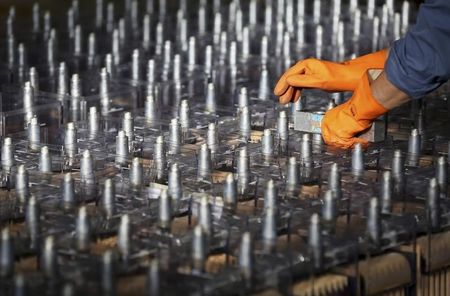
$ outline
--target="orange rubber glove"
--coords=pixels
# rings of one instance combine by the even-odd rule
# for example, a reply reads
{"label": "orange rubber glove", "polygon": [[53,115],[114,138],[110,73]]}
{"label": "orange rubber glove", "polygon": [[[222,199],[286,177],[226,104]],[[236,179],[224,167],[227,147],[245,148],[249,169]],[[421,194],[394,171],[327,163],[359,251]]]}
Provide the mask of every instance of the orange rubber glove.
{"label": "orange rubber glove", "polygon": [[354,91],[359,81],[366,71],[370,69],[383,69],[388,55],[388,49],[380,51],[359,57],[358,58],[340,63],[325,61],[312,58],[303,60],[299,62],[284,73],[279,80],[274,90],[275,95],[279,96],[280,103],[285,104],[292,102],[296,102],[300,96],[302,88],[315,88],[333,92],[344,91]]}
{"label": "orange rubber glove", "polygon": [[352,97],[346,102],[326,112],[321,124],[322,136],[326,144],[346,149],[351,148],[358,142],[365,146],[369,143],[365,140],[357,137],[360,133],[367,131],[371,126],[373,121],[388,111],[373,97],[369,81],[368,75],[364,74],[354,92]]}

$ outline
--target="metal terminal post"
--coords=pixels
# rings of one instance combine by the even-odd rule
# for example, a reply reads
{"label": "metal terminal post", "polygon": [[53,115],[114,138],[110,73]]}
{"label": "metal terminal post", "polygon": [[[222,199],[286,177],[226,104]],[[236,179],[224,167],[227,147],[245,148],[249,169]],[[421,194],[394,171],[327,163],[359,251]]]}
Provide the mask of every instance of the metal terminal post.
{"label": "metal terminal post", "polygon": [[338,216],[338,201],[335,195],[332,190],[327,190],[323,198],[322,215],[322,219],[325,221],[334,225]]}
{"label": "metal terminal post", "polygon": [[367,234],[369,242],[373,244],[375,247],[379,247],[381,241],[382,233],[381,214],[381,210],[378,198],[374,197],[370,199],[369,207],[367,217]]}
{"label": "metal terminal post", "polygon": [[102,254],[101,273],[101,280],[100,284],[103,295],[115,295],[116,286],[115,282],[116,274],[115,261],[114,254],[111,250],[107,250]]}
{"label": "metal terminal post", "polygon": [[64,207],[67,208],[72,208],[76,203],[76,196],[74,182],[73,177],[71,173],[65,173],[62,182],[62,187],[61,185],[62,191],[62,202]]}
{"label": "metal terminal post", "polygon": [[64,284],[61,290],[62,296],[75,296],[75,289],[73,284],[71,283],[68,283]]}
{"label": "metal terminal post", "polygon": [[179,119],[182,130],[185,135],[188,131],[190,127],[190,110],[189,101],[187,100],[182,100],[180,104],[179,115]]}
{"label": "metal terminal post", "polygon": [[217,109],[216,96],[215,87],[213,83],[208,83],[207,88],[206,98],[205,105],[205,111],[209,113],[215,113]]}
{"label": "metal terminal post", "polygon": [[173,81],[178,82],[181,80],[181,57],[179,54],[175,54],[174,57],[173,65],[172,70],[172,77]]}
{"label": "metal terminal post", "polygon": [[149,14],[145,14],[142,21],[142,46],[145,51],[149,51],[151,42],[151,21],[150,16]]}
{"label": "metal terminal post", "polygon": [[384,171],[381,180],[380,193],[381,209],[382,213],[387,214],[391,213],[392,209],[392,205],[393,185],[393,180],[392,175],[390,171]]}
{"label": "metal terminal post", "polygon": [[78,251],[84,252],[88,251],[90,247],[91,235],[91,231],[90,220],[88,215],[86,206],[82,206],[79,210],[76,222],[76,244]]}
{"label": "metal terminal post", "polygon": [[88,66],[92,67],[96,63],[97,55],[97,42],[95,33],[90,33],[88,36],[88,47],[87,51],[88,59]]}
{"label": "metal terminal post", "polygon": [[128,138],[123,130],[119,130],[117,135],[116,138],[116,148],[115,159],[115,163],[122,166],[127,165],[129,154],[129,143]]}
{"label": "metal terminal post", "polygon": [[15,44],[16,44],[14,35],[10,34],[9,34],[7,38],[7,53],[8,65],[9,69],[12,69],[14,67],[16,58],[15,57]]}
{"label": "metal terminal post", "polygon": [[417,166],[418,164],[421,151],[421,135],[420,135],[418,130],[414,128],[411,132],[408,143],[408,159],[407,161],[408,165],[413,166]]}
{"label": "metal terminal post", "polygon": [[286,174],[285,178],[286,182],[286,189],[289,191],[294,191],[300,184],[300,172],[299,165],[296,158],[293,156],[289,158],[286,167]]}
{"label": "metal terminal post", "polygon": [[283,37],[283,50],[282,55],[285,60],[285,63],[288,65],[292,64],[291,63],[291,40],[290,33],[287,31],[285,31]]}
{"label": "metal terminal post", "polygon": [[40,243],[40,208],[38,203],[36,197],[32,195],[29,199],[26,207],[25,220],[25,226],[30,239],[30,248],[35,250],[39,247]]}
{"label": "metal terminal post", "polygon": [[315,54],[318,59],[322,59],[323,52],[324,48],[323,43],[323,35],[324,37],[323,30],[323,26],[319,24],[316,26],[315,35]]}
{"label": "metal terminal post", "polygon": [[251,130],[251,116],[250,111],[248,106],[244,106],[244,107],[240,109],[239,118],[239,126],[240,132],[243,137],[247,138],[250,136]]}
{"label": "metal terminal post", "polygon": [[356,143],[354,147],[352,153],[352,173],[356,176],[358,177],[362,175],[364,171],[364,154],[362,146],[360,143]]}
{"label": "metal terminal post", "polygon": [[312,144],[311,135],[307,133],[306,133],[302,135],[301,146],[301,164],[304,166],[310,166],[312,161]]}
{"label": "metal terminal post", "polygon": [[218,45],[220,41],[220,36],[222,29],[222,16],[220,12],[216,12],[214,16],[213,35],[213,41],[214,45]]}
{"label": "metal terminal post", "polygon": [[207,45],[205,48],[205,52],[204,67],[204,73],[205,73],[207,77],[211,77],[213,64],[213,49],[211,45]]}
{"label": "metal terminal post", "polygon": [[47,39],[46,46],[46,52],[47,62],[49,73],[52,77],[54,76],[55,72],[55,65],[56,45],[56,37],[49,37],[51,38]]}
{"label": "metal terminal post", "polygon": [[200,149],[198,153],[198,179],[204,180],[208,180],[211,179],[212,165],[211,156],[211,152],[207,144],[202,144]]}
{"label": "metal terminal post", "polygon": [[102,197],[100,203],[102,209],[108,219],[115,215],[116,211],[115,202],[116,204],[115,184],[114,179],[110,178],[107,178],[104,183],[103,188]]}
{"label": "metal terminal post", "polygon": [[147,122],[152,123],[156,122],[159,120],[160,116],[158,105],[156,100],[153,94],[153,92],[147,94],[145,104],[145,118]]}
{"label": "metal terminal post", "polygon": [[49,11],[48,10],[44,12],[44,38],[46,41],[49,37],[52,25],[51,24],[51,15]]}
{"label": "metal terminal post", "polygon": [[177,163],[172,163],[169,170],[168,179],[168,191],[170,195],[174,205],[174,208],[176,208],[183,195],[182,194],[182,190],[181,173],[179,167]]}
{"label": "metal terminal post", "polygon": [[138,188],[142,186],[143,182],[143,167],[140,158],[136,157],[134,157],[131,163],[130,168],[130,181],[131,185]]}
{"label": "metal terminal post", "polygon": [[100,127],[100,122],[99,115],[95,106],[93,106],[89,108],[88,121],[89,135],[90,139],[95,139],[99,131]]}
{"label": "metal terminal post", "polygon": [[33,33],[39,33],[40,31],[41,26],[40,25],[40,8],[39,3],[34,2],[32,9],[33,31]]}
{"label": "metal terminal post", "polygon": [[195,68],[197,63],[196,58],[196,38],[193,36],[192,35],[189,39],[188,44],[188,71],[190,72],[194,71]]}
{"label": "metal terminal post", "polygon": [[250,158],[249,158],[247,146],[244,146],[239,150],[237,162],[236,166],[236,170],[238,177],[238,189],[240,194],[242,194],[247,190],[249,182],[250,182]]}
{"label": "metal terminal post", "polygon": [[172,64],[172,44],[170,40],[166,40],[164,43],[163,60],[163,67],[165,72],[169,71],[170,67]]}
{"label": "metal terminal post", "polygon": [[311,216],[309,228],[308,243],[312,254],[313,262],[315,269],[320,269],[323,264],[323,253],[324,245],[323,247],[322,229],[321,224],[320,217],[316,212]]}
{"label": "metal terminal post", "polygon": [[177,118],[173,118],[170,123],[169,130],[169,153],[172,154],[177,154],[180,152],[181,140],[181,130],[179,122]]}
{"label": "metal terminal post", "polygon": [[263,100],[267,100],[270,97],[269,80],[268,70],[264,67],[261,72],[259,81],[258,96],[259,98]]}
{"label": "metal terminal post", "polygon": [[77,139],[78,139],[77,134],[77,130],[75,125],[72,121],[67,124],[64,141],[64,147],[68,157],[72,158],[76,156],[78,152],[78,148]]}
{"label": "metal terminal post", "polygon": [[35,151],[40,149],[40,125],[36,116],[33,116],[28,124],[27,131],[28,131],[28,135],[29,147],[31,150],[35,150]]}
{"label": "metal terminal post", "polygon": [[262,227],[263,226],[262,232],[263,246],[264,251],[268,253],[272,253],[275,249],[276,245],[277,233],[277,210],[273,208],[267,207],[264,212],[263,221]]}
{"label": "metal terminal post", "polygon": [[200,36],[204,36],[206,31],[206,12],[205,5],[200,5],[199,9],[198,10],[198,35]]}
{"label": "metal terminal post", "polygon": [[118,228],[117,241],[117,246],[120,253],[123,259],[126,261],[129,257],[131,253],[131,228],[130,219],[128,214],[125,214],[121,216],[120,223]]}
{"label": "metal terminal post", "polygon": [[17,296],[23,296],[27,295],[27,286],[24,275],[21,273],[16,273],[16,274],[14,277],[14,295]]}
{"label": "metal terminal post", "polygon": [[135,81],[137,81],[141,80],[140,62],[141,58],[140,57],[140,53],[139,49],[134,49],[132,53],[131,68],[131,79]]}
{"label": "metal terminal post", "polygon": [[393,189],[395,194],[399,197],[403,197],[405,188],[405,174],[404,159],[401,150],[394,150],[394,155],[392,159],[391,169],[394,182]]}
{"label": "metal terminal post", "polygon": [[228,41],[228,36],[226,31],[222,31],[220,34],[219,49],[219,57],[218,57],[220,65],[222,65],[225,63],[228,46],[227,47]]}
{"label": "metal terminal post", "polygon": [[81,182],[85,183],[86,184],[93,184],[95,183],[94,162],[93,158],[91,155],[90,150],[87,149],[83,152],[82,157],[80,163],[80,174]]}
{"label": "metal terminal post", "polygon": [[121,45],[120,34],[119,29],[114,29],[112,35],[112,45],[111,49],[113,61],[115,66],[121,65],[120,64],[122,59],[121,54]]}
{"label": "metal terminal post", "polygon": [[291,104],[291,114],[294,119],[294,127],[295,129],[296,113],[299,111],[301,111],[305,109],[305,105],[307,100],[306,97],[302,97],[304,98],[300,98],[296,101],[292,103]]}
{"label": "metal terminal post", "polygon": [[328,178],[328,184],[329,190],[331,190],[338,201],[342,199],[341,178],[341,174],[339,170],[339,167],[337,163],[333,163],[331,166],[330,171]]}
{"label": "metal terminal post", "polygon": [[223,201],[226,207],[227,207],[233,211],[235,211],[237,206],[238,196],[237,188],[237,184],[235,179],[233,173],[229,173],[226,178],[223,187]]}
{"label": "metal terminal post", "polygon": [[219,145],[219,141],[216,123],[212,122],[208,124],[207,137],[206,142],[211,151],[211,153],[216,153],[218,149]]}
{"label": "metal terminal post", "polygon": [[39,171],[42,173],[51,173],[52,171],[52,159],[48,146],[43,146],[41,149],[40,153],[39,162]]}
{"label": "metal terminal post", "polygon": [[228,63],[231,69],[232,68],[236,68],[237,62],[237,45],[235,41],[232,41],[230,44]]}
{"label": "metal terminal post", "polygon": [[162,22],[158,22],[156,26],[155,46],[155,54],[159,56],[162,52],[163,41],[164,35],[164,27]]}
{"label": "metal terminal post", "polygon": [[248,59],[250,55],[250,31],[248,26],[246,26],[242,29],[242,33],[241,52],[241,58],[243,62],[246,62]]}
{"label": "metal terminal post", "polygon": [[51,235],[46,237],[40,258],[41,258],[41,262],[40,267],[42,268],[45,275],[48,279],[53,280],[57,279],[58,275],[59,275],[57,257],[57,252],[55,244],[55,237]]}
{"label": "metal terminal post", "polygon": [[441,218],[440,195],[440,187],[436,178],[432,178],[429,182],[428,190],[427,203],[426,202],[427,208],[427,217],[429,225],[428,226],[432,232],[439,231],[441,227],[441,222],[442,218]]}
{"label": "metal terminal post", "polygon": [[83,42],[82,44],[83,38],[82,29],[80,25],[76,25],[74,31],[74,55],[77,56],[81,56],[83,52]]}
{"label": "metal terminal post", "polygon": [[172,207],[171,198],[168,193],[167,190],[162,190],[160,194],[159,200],[158,219],[158,226],[163,230],[168,231],[170,232],[172,220]]}
{"label": "metal terminal post", "polygon": [[160,273],[160,265],[158,259],[157,260],[156,258],[151,261],[148,269],[146,281],[147,281],[146,286],[147,291],[149,296],[150,295],[159,296],[161,291],[160,284],[161,280]]}
{"label": "metal terminal post", "polygon": [[275,183],[272,179],[271,179],[267,181],[264,194],[264,209],[272,208],[274,210],[278,208],[278,189]]}
{"label": "metal terminal post", "polygon": [[267,61],[269,58],[269,40],[267,36],[265,34],[261,39],[261,50],[260,54],[261,58],[261,64],[263,65],[267,65]]}
{"label": "metal terminal post", "polygon": [[205,233],[209,236],[212,235],[213,231],[213,226],[211,210],[211,206],[209,203],[208,197],[207,195],[203,195],[200,199],[198,215],[198,225],[200,225]]}
{"label": "metal terminal post", "polygon": [[252,237],[250,232],[246,231],[242,235],[240,244],[238,262],[239,262],[239,269],[241,273],[247,282],[247,286],[251,286],[253,281],[254,267],[254,256],[253,251],[254,249]]}
{"label": "metal terminal post", "polygon": [[109,97],[110,89],[110,77],[108,72],[106,68],[102,68],[100,74],[100,81],[99,92],[102,110],[103,115],[109,111],[110,101],[110,95]]}
{"label": "metal terminal post", "polygon": [[23,79],[24,71],[28,66],[27,59],[27,51],[24,44],[23,43],[19,43],[17,50],[18,54],[18,66],[20,73],[19,75],[23,75],[22,76]]}
{"label": "metal terminal post", "polygon": [[114,78],[116,74],[116,65],[114,61],[114,57],[111,53],[107,53],[105,56],[105,66],[106,70],[109,75],[110,78]]}
{"label": "metal terminal post", "polygon": [[249,106],[249,101],[248,92],[246,87],[241,87],[239,92],[238,101],[238,107],[241,109]]}
{"label": "metal terminal post", "polygon": [[132,112],[125,112],[123,116],[122,123],[122,128],[128,138],[130,147],[131,148],[133,140],[134,140],[134,119],[132,114],[130,113]]}
{"label": "metal terminal post", "polygon": [[9,228],[5,227],[1,230],[0,245],[0,277],[3,278],[11,276],[14,272],[14,260],[15,262],[14,253],[14,247]]}
{"label": "metal terminal post", "polygon": [[263,138],[262,136],[261,143],[262,147],[261,148],[262,150],[262,154],[267,158],[271,158],[273,156],[274,150],[274,139],[270,129],[265,129],[263,133]]}
{"label": "metal terminal post", "polygon": [[71,78],[70,89],[70,97],[71,95],[70,102],[70,108],[72,112],[75,116],[73,116],[76,121],[76,116],[77,112],[80,108],[80,104],[79,102],[81,95],[82,90],[81,85],[81,81],[78,74],[73,74]]}
{"label": "metal terminal post", "polygon": [[288,127],[289,125],[287,112],[285,110],[281,110],[278,115],[277,124],[277,131],[279,139],[283,141],[287,141],[288,139],[289,134],[288,132],[289,128]]}
{"label": "metal terminal post", "polygon": [[[33,97],[35,92],[36,93],[39,92],[39,75],[35,67],[30,67],[29,72],[29,79],[30,85],[33,89],[33,92],[32,90],[31,94]],[[27,92],[30,93],[29,86]],[[26,108],[25,105],[24,107]],[[30,96],[29,94],[28,96]],[[31,101],[33,101],[32,99]],[[25,83],[26,85],[26,82]],[[25,87],[24,88],[25,90]]]}
{"label": "metal terminal post", "polygon": [[193,231],[192,244],[192,248],[191,252],[192,256],[192,267],[195,271],[200,272],[204,271],[207,258],[209,251],[207,235],[204,231],[203,227],[200,225],[196,225]]}
{"label": "metal terminal post", "polygon": [[23,108],[25,109],[29,109],[33,107],[34,103],[34,97],[35,91],[32,86],[30,81],[26,81],[23,87]]}
{"label": "metal terminal post", "polygon": [[156,179],[161,181],[164,177],[166,173],[167,164],[166,157],[166,151],[164,143],[164,139],[162,135],[161,135],[156,138],[153,151],[153,157],[154,165],[156,172]]}
{"label": "metal terminal post", "polygon": [[63,100],[65,96],[69,93],[68,84],[68,77],[67,70],[65,62],[62,62],[59,64],[58,71],[57,90],[57,94],[60,96],[60,100]]}
{"label": "metal terminal post", "polygon": [[29,183],[29,177],[28,172],[24,165],[19,165],[17,169],[17,172],[15,178],[15,186],[17,194],[21,203],[25,204],[30,194]]}
{"label": "metal terminal post", "polygon": [[3,141],[3,143],[1,153],[1,158],[2,170],[7,172],[11,171],[11,170],[15,163],[14,150],[15,150],[14,146],[10,137],[5,137]]}
{"label": "metal terminal post", "polygon": [[436,162],[436,171],[435,175],[439,185],[441,198],[446,198],[448,193],[448,166],[447,161],[445,156],[439,156]]}

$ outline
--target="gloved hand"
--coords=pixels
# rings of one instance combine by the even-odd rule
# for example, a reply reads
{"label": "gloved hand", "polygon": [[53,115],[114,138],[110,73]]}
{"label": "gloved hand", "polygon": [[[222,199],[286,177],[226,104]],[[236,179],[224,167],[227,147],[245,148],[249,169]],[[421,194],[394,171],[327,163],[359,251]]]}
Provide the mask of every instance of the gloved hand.
{"label": "gloved hand", "polygon": [[369,78],[367,73],[365,73],[358,84],[350,100],[326,112],[321,124],[322,136],[326,144],[346,149],[351,148],[358,142],[365,146],[369,143],[367,141],[356,137],[359,134],[370,129],[373,121],[389,111],[384,107],[373,97],[371,88],[369,82]]}
{"label": "gloved hand", "polygon": [[290,102],[296,102],[300,96],[302,88],[316,88],[331,92],[344,91],[353,91],[356,87],[359,81],[366,71],[370,69],[383,69],[388,55],[388,49],[380,51],[359,57],[355,59],[340,63],[319,60],[314,58],[302,60],[288,70],[282,75],[277,84],[274,91],[275,95],[279,96],[280,104],[286,104]]}

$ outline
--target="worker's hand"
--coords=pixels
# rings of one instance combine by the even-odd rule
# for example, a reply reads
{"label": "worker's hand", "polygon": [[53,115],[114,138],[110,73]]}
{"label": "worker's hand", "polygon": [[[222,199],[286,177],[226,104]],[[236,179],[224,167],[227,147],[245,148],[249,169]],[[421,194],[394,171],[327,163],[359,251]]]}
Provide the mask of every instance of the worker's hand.
{"label": "worker's hand", "polygon": [[359,81],[366,71],[370,69],[383,69],[387,56],[388,50],[383,50],[341,63],[325,61],[312,58],[303,60],[299,62],[284,73],[279,80],[274,91],[275,95],[279,96],[280,104],[286,104],[290,102],[296,102],[300,96],[302,88],[315,88],[333,92],[336,91],[354,91]]}
{"label": "worker's hand", "polygon": [[370,129],[373,121],[388,111],[388,110],[379,103],[373,96],[369,81],[368,75],[364,74],[357,86],[350,100],[334,108],[326,113],[321,124],[322,136],[326,144],[346,149],[351,148],[357,143],[368,145],[367,141],[356,137],[360,134]]}

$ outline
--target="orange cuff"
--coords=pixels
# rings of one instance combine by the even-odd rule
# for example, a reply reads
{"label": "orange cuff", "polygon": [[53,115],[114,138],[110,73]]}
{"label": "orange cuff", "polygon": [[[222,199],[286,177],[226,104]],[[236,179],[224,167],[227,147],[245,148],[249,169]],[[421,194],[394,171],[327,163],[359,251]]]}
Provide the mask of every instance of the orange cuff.
{"label": "orange cuff", "polygon": [[372,90],[370,86],[368,76],[366,71],[357,87],[351,100],[351,104],[350,108],[356,120],[363,125],[370,124],[373,120],[390,111],[383,106],[373,97]]}
{"label": "orange cuff", "polygon": [[344,65],[356,65],[365,64],[367,65],[367,69],[384,69],[384,66],[387,59],[389,50],[388,49],[385,49],[372,53],[350,60],[343,62]]}

